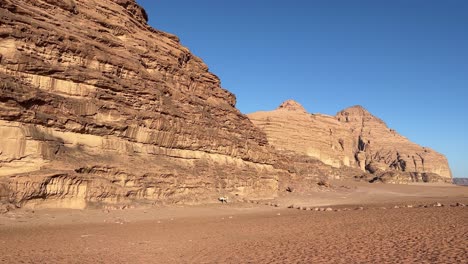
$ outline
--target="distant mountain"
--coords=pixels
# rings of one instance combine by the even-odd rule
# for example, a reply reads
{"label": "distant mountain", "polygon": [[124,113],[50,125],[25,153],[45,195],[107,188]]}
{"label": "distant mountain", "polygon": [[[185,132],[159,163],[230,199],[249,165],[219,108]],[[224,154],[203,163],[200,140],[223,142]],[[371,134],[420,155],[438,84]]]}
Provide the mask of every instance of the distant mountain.
{"label": "distant mountain", "polygon": [[453,183],[457,185],[461,185],[468,186],[468,178],[453,178]]}
{"label": "distant mountain", "polygon": [[388,127],[382,120],[374,116],[361,106],[353,106],[341,111],[335,116],[331,116],[320,114],[310,114],[298,103],[292,100],[288,100],[275,110],[266,112],[258,112],[247,115],[254,124],[264,131],[270,143],[278,149],[290,151],[318,159],[324,163],[337,168],[349,167],[358,168],[374,175],[373,181],[393,183],[424,182],[451,182],[451,172],[445,156],[431,149],[417,145]]}

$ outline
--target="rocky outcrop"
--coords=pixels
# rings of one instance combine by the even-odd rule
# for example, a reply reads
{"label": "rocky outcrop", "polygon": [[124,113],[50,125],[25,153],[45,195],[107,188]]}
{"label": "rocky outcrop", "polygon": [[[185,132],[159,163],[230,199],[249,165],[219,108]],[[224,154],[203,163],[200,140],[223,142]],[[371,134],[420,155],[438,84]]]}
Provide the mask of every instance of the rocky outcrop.
{"label": "rocky outcrop", "polygon": [[330,116],[319,114],[309,114],[296,102],[289,100],[273,111],[252,113],[248,115],[253,122],[266,133],[270,143],[280,150],[287,151],[315,158],[331,166],[338,168],[347,167],[358,168],[373,174],[368,180],[396,183],[404,183],[417,181],[426,182],[449,182],[451,178],[451,173],[446,157],[432,150],[413,143],[393,130],[387,127],[385,123],[360,106],[351,107],[339,112],[336,116]]}
{"label": "rocky outcrop", "polygon": [[83,208],[90,203],[140,201],[157,202],[193,202],[212,199],[220,194],[272,197],[278,189],[278,176],[283,171],[273,168],[278,156],[268,145],[266,136],[235,108],[235,96],[220,86],[220,81],[201,60],[180,44],[178,38],[150,27],[146,22],[148,18],[144,10],[132,0],[62,0],[58,1],[4,0],[0,2],[0,146],[0,198],[16,204],[47,201],[58,206]]}
{"label": "rocky outcrop", "polygon": [[[289,100],[282,104],[278,109],[268,112],[261,112],[253,113],[248,115],[252,122],[264,131],[267,135],[268,141],[278,149],[282,151],[288,151],[316,158],[324,163],[337,168],[344,166],[353,167],[357,167],[358,163],[355,158],[355,147],[358,143],[351,136],[349,129],[334,117],[318,114],[313,115],[306,112],[303,107],[296,102]],[[285,107],[285,105],[292,105],[295,107]]]}
{"label": "rocky outcrop", "polygon": [[336,117],[342,124],[350,129],[353,138],[357,140],[357,148],[356,150],[360,167],[377,174],[390,169],[398,171],[431,175],[431,181],[441,181],[435,176],[438,175],[449,182],[451,179],[451,173],[447,159],[443,155],[425,147],[423,147],[411,142],[406,138],[398,134],[395,130],[388,128],[384,122],[371,114],[361,106],[355,106],[346,109],[338,113]]}

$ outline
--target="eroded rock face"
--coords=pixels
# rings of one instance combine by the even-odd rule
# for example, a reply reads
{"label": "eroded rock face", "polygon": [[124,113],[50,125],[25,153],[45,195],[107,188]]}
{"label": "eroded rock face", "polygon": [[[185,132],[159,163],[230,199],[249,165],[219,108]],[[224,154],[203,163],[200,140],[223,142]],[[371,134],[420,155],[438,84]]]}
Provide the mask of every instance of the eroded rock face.
{"label": "eroded rock face", "polygon": [[336,117],[342,124],[350,129],[353,138],[357,140],[357,151],[364,153],[362,159],[367,169],[379,171],[390,169],[404,172],[434,174],[438,175],[450,182],[452,175],[446,157],[429,148],[423,147],[411,142],[406,138],[398,134],[395,130],[388,128],[384,122],[378,118],[372,115],[366,110],[360,106],[355,106],[346,109],[338,113]]}
{"label": "eroded rock face", "polygon": [[[253,113],[248,115],[252,122],[260,128],[267,134],[268,140],[271,144],[281,151],[292,151],[298,154],[316,158],[326,164],[338,168],[344,166],[357,167],[358,162],[355,158],[356,151],[355,150],[356,141],[351,136],[348,128],[342,125],[340,121],[333,117],[319,114],[313,115],[306,112],[303,107],[296,102],[287,101],[274,111]],[[285,107],[285,105],[291,105],[294,107]]]}
{"label": "eroded rock face", "polygon": [[201,60],[180,44],[177,37],[154,29],[146,24],[147,18],[145,11],[132,0],[62,0],[58,1],[4,0],[0,2],[0,145],[0,182],[3,189],[1,197],[15,203],[46,200],[69,207],[83,207],[90,202],[122,202],[134,200],[181,202],[201,201],[222,195],[246,195],[270,197],[276,194],[280,170],[273,168],[278,156],[268,145],[266,136],[235,108],[235,96],[220,86],[220,81]]}
{"label": "eroded rock face", "polygon": [[364,171],[374,174],[375,180],[393,183],[404,183],[416,181],[427,182],[451,182],[451,173],[446,157],[432,150],[413,143],[393,130],[388,128],[384,122],[371,114],[361,106],[350,107],[340,112],[335,116],[330,116],[318,114],[309,114],[296,102],[286,101],[275,111],[253,113],[248,115],[253,122],[266,133],[270,143],[280,150],[292,152],[316,158],[323,162],[336,168],[347,167],[359,168]]}

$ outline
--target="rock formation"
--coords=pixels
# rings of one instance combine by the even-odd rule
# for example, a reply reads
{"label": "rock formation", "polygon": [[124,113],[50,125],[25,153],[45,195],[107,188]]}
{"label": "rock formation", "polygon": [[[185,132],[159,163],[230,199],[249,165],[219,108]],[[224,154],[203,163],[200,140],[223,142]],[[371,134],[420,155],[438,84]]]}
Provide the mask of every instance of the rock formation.
{"label": "rock formation", "polygon": [[268,146],[266,136],[235,108],[235,96],[220,86],[220,81],[201,60],[180,44],[177,37],[157,30],[148,26],[146,12],[132,0],[1,0],[0,5],[0,148],[0,200],[16,204],[46,202],[51,206],[82,208],[93,203],[115,203],[131,201],[147,201],[188,202],[214,198],[221,194],[271,197],[277,193],[279,171],[272,166],[277,160],[276,153]]}
{"label": "rock formation", "polygon": [[346,167],[359,168],[364,171],[374,174],[374,181],[380,181],[396,183],[403,183],[417,181],[451,181],[451,173],[447,160],[444,156],[432,150],[413,143],[393,130],[388,128],[384,122],[371,114],[361,106],[354,106],[341,111],[335,116],[307,113],[301,105],[296,102],[290,100],[285,102],[276,110],[268,112],[260,112],[249,114],[249,118],[260,128],[265,132],[270,143],[278,149],[304,155],[318,159],[324,163],[337,168]]}
{"label": "rock formation", "polygon": [[[390,172],[411,172],[414,179],[435,179],[437,174],[449,179],[450,173],[444,157],[430,150],[421,148],[386,128],[382,122],[357,108],[351,108],[333,117],[309,114],[294,101],[285,102],[277,111],[250,115],[261,130],[235,108],[236,97],[221,87],[220,81],[201,60],[180,44],[176,36],[156,30],[148,25],[146,12],[132,0],[1,0],[0,5],[0,153],[0,204],[7,204],[6,208],[28,205],[38,206],[79,208],[106,203],[166,203],[214,201],[221,196],[271,197],[291,182],[316,184],[316,178],[349,178],[362,174],[358,167],[380,173],[379,180],[386,181]],[[381,137],[389,138],[389,142],[376,142]]]}

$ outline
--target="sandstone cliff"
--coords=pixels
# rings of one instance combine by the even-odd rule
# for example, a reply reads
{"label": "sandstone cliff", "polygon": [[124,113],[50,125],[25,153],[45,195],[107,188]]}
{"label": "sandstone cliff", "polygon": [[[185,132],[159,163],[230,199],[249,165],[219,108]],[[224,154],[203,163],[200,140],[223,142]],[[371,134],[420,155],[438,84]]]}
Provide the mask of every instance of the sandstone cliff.
{"label": "sandstone cliff", "polygon": [[360,108],[351,108],[339,113],[336,117],[308,114],[296,101],[285,102],[277,111],[250,115],[258,127],[235,108],[235,96],[221,87],[220,81],[201,60],[180,44],[177,37],[149,27],[146,12],[132,0],[1,0],[0,5],[0,154],[0,204],[82,208],[92,205],[137,203],[167,203],[213,201],[220,195],[258,197],[272,197],[292,184],[299,189],[316,184],[319,178],[351,178],[364,174],[359,168],[373,172],[377,180],[391,182],[446,180],[450,178],[450,171],[444,157],[431,150],[419,147],[387,128],[383,123]]}
{"label": "sandstone cliff", "polygon": [[201,60],[180,44],[178,38],[150,27],[144,10],[131,0],[1,0],[0,5],[0,148],[0,199],[16,204],[46,202],[53,206],[82,208],[93,202],[117,203],[135,200],[183,202],[210,199],[221,194],[232,194],[270,197],[277,193],[279,171],[272,167],[278,157],[268,145],[266,136],[235,108],[235,96],[220,86],[220,81]]}
{"label": "sandstone cliff", "polygon": [[446,157],[432,150],[413,143],[393,130],[388,128],[384,122],[360,106],[351,107],[339,112],[336,116],[331,116],[319,114],[308,114],[301,105],[296,102],[290,100],[285,102],[276,110],[268,112],[260,112],[249,114],[249,118],[260,128],[265,132],[270,143],[278,149],[316,158],[321,161],[336,168],[345,167],[359,168],[364,171],[374,174],[374,181],[380,181],[398,183],[403,183],[415,181],[442,181],[451,182],[451,173]]}

